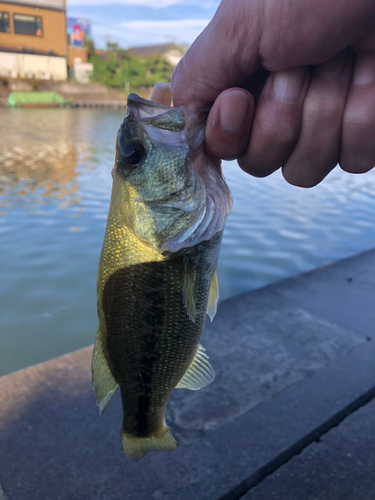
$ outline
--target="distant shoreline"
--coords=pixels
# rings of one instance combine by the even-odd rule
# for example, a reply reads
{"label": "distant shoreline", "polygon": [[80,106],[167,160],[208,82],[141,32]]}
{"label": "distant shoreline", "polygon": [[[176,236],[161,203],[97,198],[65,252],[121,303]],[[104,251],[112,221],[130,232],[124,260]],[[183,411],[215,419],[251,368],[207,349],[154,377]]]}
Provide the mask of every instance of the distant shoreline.
{"label": "distant shoreline", "polygon": [[[72,101],[59,107],[80,108],[112,108],[116,109],[125,108],[127,104],[127,95],[116,89],[108,88],[104,85],[97,83],[82,83],[67,81],[59,82],[43,81],[31,82],[26,80],[10,79],[7,81],[3,81],[0,87],[0,107],[8,107],[7,101],[8,97],[11,92],[54,91],[58,93],[63,97]],[[143,88],[138,90],[139,93],[142,97],[149,98],[153,89]]]}

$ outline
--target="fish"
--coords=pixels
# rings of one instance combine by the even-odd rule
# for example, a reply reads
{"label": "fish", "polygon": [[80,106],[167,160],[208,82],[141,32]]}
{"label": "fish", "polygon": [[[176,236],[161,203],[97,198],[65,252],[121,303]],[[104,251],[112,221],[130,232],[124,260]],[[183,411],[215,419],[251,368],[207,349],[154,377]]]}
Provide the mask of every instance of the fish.
{"label": "fish", "polygon": [[218,286],[217,265],[224,226],[231,209],[232,197],[221,170],[220,160],[208,156],[203,149],[205,122],[200,111],[171,106],[170,92],[164,90],[159,100],[146,100],[133,93],[128,96],[126,116],[117,133],[115,163],[112,171],[113,183],[109,211],[97,276],[97,304],[99,324],[92,357],[92,375],[94,392],[101,415],[119,385],[123,409],[121,440],[124,453],[136,463],[153,451],[174,451],[179,443],[165,421],[165,410],[172,390],[176,388],[199,389],[214,381],[214,373],[204,349],[200,344],[207,312],[212,320],[216,312],[219,291]]}

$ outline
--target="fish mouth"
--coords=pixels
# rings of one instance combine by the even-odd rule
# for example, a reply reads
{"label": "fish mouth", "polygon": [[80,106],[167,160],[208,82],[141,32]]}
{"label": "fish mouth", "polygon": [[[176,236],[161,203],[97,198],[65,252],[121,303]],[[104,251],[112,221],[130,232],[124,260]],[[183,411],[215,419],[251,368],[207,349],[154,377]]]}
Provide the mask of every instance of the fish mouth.
{"label": "fish mouth", "polygon": [[190,155],[192,162],[197,157],[201,150],[204,139],[204,124],[208,114],[198,110],[187,113],[185,106],[175,107],[161,103],[144,99],[133,93],[130,93],[127,101],[128,107],[128,111],[126,119],[131,122],[139,123],[143,127],[150,137],[150,139],[158,137],[158,134],[152,133],[152,129],[159,132],[165,131],[172,132],[182,132],[184,138],[180,137],[179,142],[187,144],[190,151]]}
{"label": "fish mouth", "polygon": [[138,122],[144,125],[150,125],[158,129],[167,130],[174,132],[182,131],[186,128],[187,120],[186,109],[182,106],[174,108],[174,107],[164,104],[144,99],[135,94],[131,93],[128,97],[128,111],[127,116],[128,120]]}
{"label": "fish mouth", "polygon": [[172,107],[158,102],[152,101],[145,99],[134,93],[129,93],[127,100],[127,105],[130,110],[134,108],[138,110],[143,110],[148,113],[147,116],[150,116],[150,111],[155,110],[154,114],[160,114],[170,110]]}

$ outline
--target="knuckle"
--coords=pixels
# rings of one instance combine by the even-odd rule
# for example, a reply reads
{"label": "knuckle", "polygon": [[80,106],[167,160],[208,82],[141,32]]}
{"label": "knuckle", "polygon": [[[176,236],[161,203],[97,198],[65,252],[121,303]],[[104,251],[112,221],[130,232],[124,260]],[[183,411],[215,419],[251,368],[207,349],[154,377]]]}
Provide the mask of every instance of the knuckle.
{"label": "knuckle", "polygon": [[296,125],[289,120],[285,119],[275,122],[265,122],[259,131],[259,135],[272,140],[271,141],[275,149],[282,149],[286,146],[288,146],[292,143],[294,143],[297,137],[297,129]]}
{"label": "knuckle", "polygon": [[292,144],[296,141],[297,137],[297,133],[295,129],[291,127],[287,128],[289,127],[281,126],[277,131],[274,136],[274,137],[273,141],[276,148],[283,148]]}
{"label": "knuckle", "polygon": [[367,117],[362,113],[351,112],[353,113],[347,114],[344,118],[344,122],[343,126],[345,133],[351,137],[363,137],[363,134],[366,134],[367,130],[368,130],[372,120],[368,117]]}
{"label": "knuckle", "polygon": [[360,102],[357,100],[354,105],[349,105],[345,111],[343,119],[343,127],[346,134],[353,136],[363,137],[363,134],[367,135],[371,134],[373,138],[373,133],[375,126],[375,121],[374,117],[375,113],[375,102]]}
{"label": "knuckle", "polygon": [[317,123],[321,128],[325,124],[341,123],[343,110],[343,101],[336,97],[336,98],[332,96],[332,98],[326,99],[312,100],[306,104],[305,110],[306,116],[306,120],[312,123]]}

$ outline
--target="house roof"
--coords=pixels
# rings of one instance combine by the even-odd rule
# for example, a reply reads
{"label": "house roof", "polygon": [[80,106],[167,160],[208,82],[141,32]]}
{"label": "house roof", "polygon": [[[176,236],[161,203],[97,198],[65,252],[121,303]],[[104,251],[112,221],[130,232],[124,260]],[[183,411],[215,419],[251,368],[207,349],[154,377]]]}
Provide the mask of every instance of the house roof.
{"label": "house roof", "polygon": [[176,49],[176,46],[173,44],[160,44],[158,45],[141,46],[137,47],[130,47],[128,50],[129,53],[134,55],[143,56],[148,56],[154,53],[158,53],[162,54],[171,50],[172,49]]}

